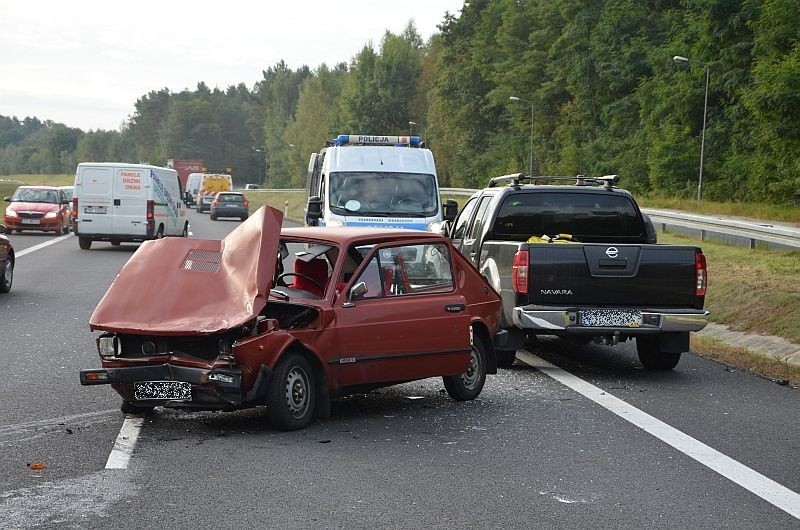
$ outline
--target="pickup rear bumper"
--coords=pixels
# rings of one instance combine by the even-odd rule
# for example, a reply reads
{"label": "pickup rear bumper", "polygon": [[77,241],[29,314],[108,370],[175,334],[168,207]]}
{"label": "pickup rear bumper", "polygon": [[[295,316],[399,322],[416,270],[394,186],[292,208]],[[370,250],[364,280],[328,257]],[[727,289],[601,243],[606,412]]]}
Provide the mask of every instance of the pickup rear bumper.
{"label": "pickup rear bumper", "polygon": [[[610,332],[621,331],[629,335],[669,332],[687,332],[698,331],[704,328],[708,322],[709,311],[690,309],[649,309],[633,310],[634,313],[641,313],[641,320],[634,318],[627,324],[616,322],[603,326],[602,322],[590,326],[582,325],[581,311],[597,311],[596,309],[568,308],[559,308],[530,305],[531,306],[514,307],[512,311],[512,319],[515,326],[522,329],[547,333],[606,334]],[[617,310],[626,314],[633,312],[628,308]],[[614,309],[605,309],[613,318]]]}

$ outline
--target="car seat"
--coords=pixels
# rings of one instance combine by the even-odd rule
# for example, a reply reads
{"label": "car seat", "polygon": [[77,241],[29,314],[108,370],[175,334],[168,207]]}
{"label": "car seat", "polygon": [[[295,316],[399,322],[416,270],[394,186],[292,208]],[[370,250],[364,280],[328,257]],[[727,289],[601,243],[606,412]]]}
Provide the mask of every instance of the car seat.
{"label": "car seat", "polygon": [[[318,286],[302,276],[295,276],[294,281],[293,288],[304,290],[319,296],[323,296],[328,279],[328,268],[325,260],[319,258],[315,258],[308,261],[300,259],[296,259],[294,265],[294,272],[305,276],[314,280],[320,284]],[[323,288],[321,291],[319,286]]]}

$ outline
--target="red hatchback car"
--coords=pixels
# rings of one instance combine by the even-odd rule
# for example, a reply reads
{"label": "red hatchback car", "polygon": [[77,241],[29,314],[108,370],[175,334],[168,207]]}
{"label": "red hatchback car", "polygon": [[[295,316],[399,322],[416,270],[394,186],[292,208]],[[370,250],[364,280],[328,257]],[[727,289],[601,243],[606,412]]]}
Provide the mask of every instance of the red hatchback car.
{"label": "red hatchback car", "polygon": [[10,291],[13,279],[13,275],[15,262],[15,256],[13,247],[10,240],[5,235],[6,229],[4,225],[0,224],[0,293],[6,293]]}
{"label": "red hatchback car", "polygon": [[5,197],[5,201],[11,203],[6,207],[4,221],[8,232],[27,230],[44,231],[51,231],[65,235],[70,230],[70,205],[63,189],[51,186],[19,186],[12,197]]}
{"label": "red hatchback car", "polygon": [[456,400],[473,400],[482,390],[487,373],[497,372],[493,341],[499,325],[500,296],[444,236],[415,230],[355,228],[281,228],[282,214],[264,206],[221,241],[175,238],[145,242],[124,266],[90,318],[91,330],[103,332],[96,340],[102,368],[80,371],[82,385],[110,384],[121,395],[123,412],[145,412],[157,406],[198,410],[233,410],[266,404],[268,417],[275,428],[290,430],[304,427],[315,417],[328,417],[331,397],[441,375],[446,391]]}

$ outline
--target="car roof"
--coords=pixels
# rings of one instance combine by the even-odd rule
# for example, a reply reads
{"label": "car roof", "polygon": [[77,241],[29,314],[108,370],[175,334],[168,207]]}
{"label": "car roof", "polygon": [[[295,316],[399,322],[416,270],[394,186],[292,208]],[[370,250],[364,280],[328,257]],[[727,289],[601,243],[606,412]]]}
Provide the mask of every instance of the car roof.
{"label": "car roof", "polygon": [[19,189],[28,189],[49,190],[54,190],[54,191],[59,189],[60,188],[56,186],[38,185],[23,185],[16,188]]}
{"label": "car roof", "polygon": [[358,227],[286,227],[281,230],[281,237],[304,239],[311,239],[339,244],[341,246],[348,246],[355,243],[367,243],[385,239],[389,239],[400,242],[405,240],[422,239],[432,239],[447,240],[443,236],[430,232],[408,229]]}

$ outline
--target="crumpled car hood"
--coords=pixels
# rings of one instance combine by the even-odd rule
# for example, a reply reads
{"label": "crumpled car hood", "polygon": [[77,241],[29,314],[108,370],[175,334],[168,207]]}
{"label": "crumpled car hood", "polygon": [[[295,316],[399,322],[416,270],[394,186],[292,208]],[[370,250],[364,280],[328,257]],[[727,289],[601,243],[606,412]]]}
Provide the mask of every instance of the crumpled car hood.
{"label": "crumpled car hood", "polygon": [[123,333],[165,335],[198,335],[211,334],[244,325],[258,314],[266,305],[276,266],[282,218],[281,211],[263,206],[221,241],[170,237],[143,243],[124,266],[95,309],[89,321],[91,330],[113,331]]}

